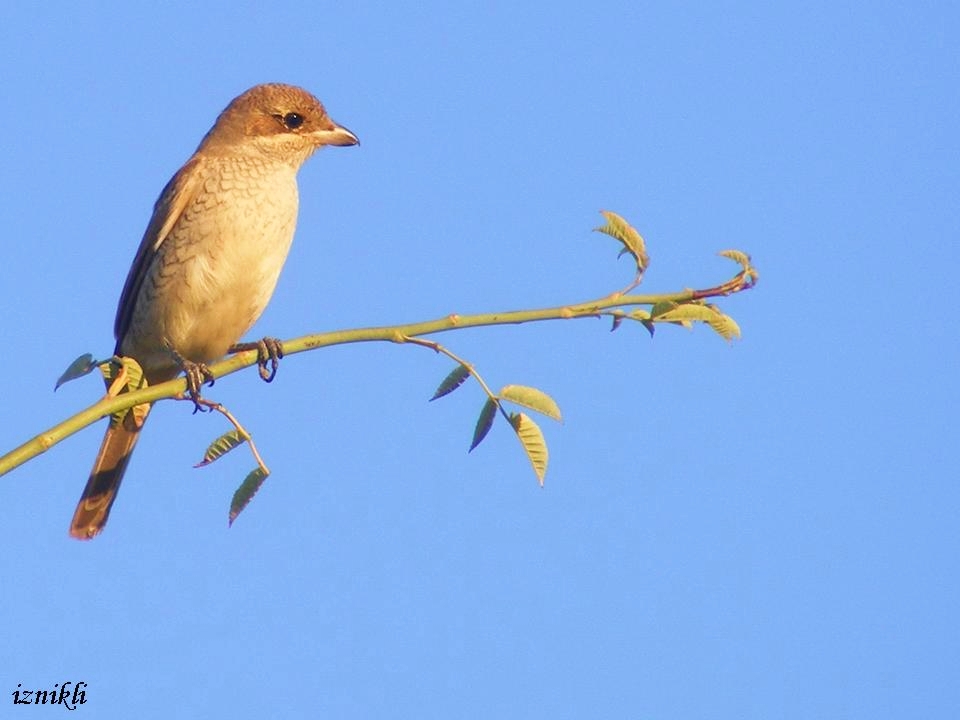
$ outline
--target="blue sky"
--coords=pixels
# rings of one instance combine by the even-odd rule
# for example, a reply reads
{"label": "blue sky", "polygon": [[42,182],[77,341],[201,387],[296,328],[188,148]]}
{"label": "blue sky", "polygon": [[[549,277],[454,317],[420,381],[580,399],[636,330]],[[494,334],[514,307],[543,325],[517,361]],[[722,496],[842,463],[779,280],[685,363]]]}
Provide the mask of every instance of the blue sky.
{"label": "blue sky", "polygon": [[169,3],[146,12],[126,4],[7,6],[0,20],[4,97],[0,216],[6,239],[0,273],[6,370],[0,384],[0,445],[4,451],[93,402],[103,390],[93,376],[51,392],[58,374],[79,353],[109,354],[115,302],[156,196],[231,98],[259,81],[305,85],[363,142],[359,148],[325,150],[302,170],[300,227],[280,285],[255,334],[278,336],[574,302],[608,294],[630,280],[612,240],[591,232],[603,207],[624,214],[646,236],[652,260],[644,290],[663,292],[725,280],[732,266],[714,253],[731,246],[751,253],[762,277],[757,289],[721,303],[743,328],[743,340],[729,345],[707,330],[620,328],[589,320],[457,332],[440,339],[479,367],[492,385],[532,384],[552,394],[565,413],[562,426],[543,421],[552,461],[542,490],[505,425],[466,454],[482,394],[473,384],[434,404],[426,401],[451,364],[427,351],[391,345],[344,346],[288,358],[269,387],[249,371],[218,382],[213,393],[251,429],[274,474],[231,530],[225,524],[230,496],[252,463],[242,450],[204,470],[191,469],[224,422],[171,402],[155,409],[104,534],[91,543],[73,542],[65,532],[103,431],[92,427],[0,479],[8,526],[0,564],[0,698],[18,689],[85,681],[89,717],[521,717],[848,718],[955,717],[960,709],[957,434],[958,326],[955,316],[960,220],[958,11],[950,3],[780,3],[527,5],[426,3],[411,9],[292,2],[270,5]]}

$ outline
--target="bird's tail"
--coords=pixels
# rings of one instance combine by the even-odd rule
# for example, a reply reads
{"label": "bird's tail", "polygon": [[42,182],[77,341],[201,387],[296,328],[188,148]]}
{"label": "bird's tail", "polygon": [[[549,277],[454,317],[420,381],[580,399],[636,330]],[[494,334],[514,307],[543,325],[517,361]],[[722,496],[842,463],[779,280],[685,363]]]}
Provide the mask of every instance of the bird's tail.
{"label": "bird's tail", "polygon": [[[111,419],[89,478],[75,512],[70,528],[70,535],[76,539],[87,540],[96,536],[104,528],[124,474],[146,417],[146,412],[142,412],[137,418],[131,410],[119,421]],[[144,409],[148,412],[150,406],[144,405]]]}

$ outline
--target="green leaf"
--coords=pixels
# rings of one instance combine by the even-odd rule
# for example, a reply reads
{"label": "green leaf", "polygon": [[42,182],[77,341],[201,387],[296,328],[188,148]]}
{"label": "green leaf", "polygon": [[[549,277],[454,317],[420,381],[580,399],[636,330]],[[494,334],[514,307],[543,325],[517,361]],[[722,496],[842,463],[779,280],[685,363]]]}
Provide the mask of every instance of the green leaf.
{"label": "green leaf", "polygon": [[[126,391],[131,392],[145,388],[148,384],[143,374],[142,368],[135,359],[127,357],[121,357],[123,368],[126,372]],[[129,411],[132,415],[137,428],[142,426],[150,409],[150,404],[141,404],[130,408]]]}
{"label": "green leaf", "polygon": [[660,316],[678,307],[678,303],[671,301],[662,301],[653,305],[650,311],[650,319],[659,319]]}
{"label": "green leaf", "polygon": [[147,386],[141,366],[133,357],[115,357],[109,361],[101,363],[98,367],[109,385],[124,372],[124,391],[136,391]]}
{"label": "green leaf", "polygon": [[470,377],[470,371],[464,365],[457,365],[444,379],[438,387],[434,394],[429,400],[432,401],[442,397],[452,392],[463,384]]}
{"label": "green leaf", "polygon": [[136,360],[132,358],[124,357],[123,362],[124,367],[127,371],[128,375],[127,386],[130,391],[138,390],[147,386],[147,382],[143,374],[142,368]]}
{"label": "green leaf", "polygon": [[725,250],[718,253],[720,255],[740,264],[745,271],[750,270],[751,264],[751,259],[749,255],[741,251],[730,249],[732,250]]}
{"label": "green leaf", "polygon": [[751,259],[749,255],[741,251],[735,250],[724,250],[718,254],[739,263],[742,268],[742,285],[741,289],[748,287],[752,287],[758,282],[759,276],[758,272],[751,264]]}
{"label": "green leaf", "polygon": [[222,456],[245,442],[246,438],[242,436],[238,430],[234,429],[225,433],[212,442],[207,448],[202,461],[193,467],[200,467],[205,466],[213,462]]}
{"label": "green leaf", "polygon": [[101,373],[108,388],[124,368],[119,361],[119,358],[115,356],[109,360],[101,362],[97,366]]}
{"label": "green leaf", "polygon": [[737,323],[729,316],[720,311],[716,306],[710,305],[708,306],[714,313],[714,319],[706,321],[709,326],[726,340],[730,340],[741,338],[741,332]]}
{"label": "green leaf", "polygon": [[557,404],[550,396],[536,388],[519,385],[507,385],[501,389],[498,395],[501,400],[507,400],[543,414],[557,421],[561,421],[561,412]]}
{"label": "green leaf", "polygon": [[468,451],[469,452],[479,445],[486,436],[491,428],[499,406],[495,399],[488,398],[483,407],[477,421],[471,445]]}
{"label": "green leaf", "polygon": [[244,509],[259,490],[268,474],[261,467],[257,467],[247,475],[243,482],[236,491],[232,499],[229,514],[229,520],[228,524],[232,526],[233,522]]}
{"label": "green leaf", "polygon": [[620,254],[629,253],[634,259],[638,274],[643,273],[650,263],[645,247],[645,243],[641,235],[621,216],[611,211],[602,210],[601,213],[607,221],[605,225],[594,229],[616,239],[624,246]]}
{"label": "green leaf", "polygon": [[86,353],[75,359],[61,375],[58,379],[55,385],[55,391],[62,385],[68,382],[84,376],[90,373],[98,364],[93,358],[92,354]]}
{"label": "green leaf", "polygon": [[678,305],[659,314],[655,319],[659,322],[674,322],[682,324],[688,328],[693,321],[706,323],[725,339],[730,340],[740,337],[740,329],[736,322],[730,317],[721,312],[716,306],[702,304],[698,302],[691,302]]}
{"label": "green leaf", "polygon": [[[144,377],[142,369],[138,362],[132,358],[115,356],[109,360],[99,363],[98,367],[106,383],[109,395],[118,395],[122,393],[135,391],[147,387],[148,383]],[[135,406],[129,409],[120,411],[111,415],[111,423],[117,423],[122,422],[128,413],[132,413],[135,424],[140,428],[150,409],[150,403]],[[117,387],[118,382],[122,383]]]}
{"label": "green leaf", "polygon": [[693,302],[695,303],[686,303],[678,305],[657,315],[656,318],[658,321],[681,322],[697,321],[708,322],[714,319],[716,312],[705,305]]}
{"label": "green leaf", "polygon": [[528,415],[521,413],[510,413],[510,421],[532,465],[541,487],[543,485],[548,461],[548,452],[544,437],[539,427]]}

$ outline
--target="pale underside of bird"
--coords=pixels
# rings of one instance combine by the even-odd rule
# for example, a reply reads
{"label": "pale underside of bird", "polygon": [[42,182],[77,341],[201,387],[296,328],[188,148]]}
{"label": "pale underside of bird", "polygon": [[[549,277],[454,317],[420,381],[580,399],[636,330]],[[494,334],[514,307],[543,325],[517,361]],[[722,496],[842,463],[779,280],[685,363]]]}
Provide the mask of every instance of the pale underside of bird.
{"label": "pale underside of bird", "polygon": [[[268,84],[255,86],[231,101],[190,158],[161,192],[121,293],[115,322],[116,354],[136,359],[150,384],[167,381],[186,369],[195,387],[207,364],[225,355],[255,323],[269,302],[291,245],[298,212],[297,171],[316,150],[326,145],[348,146],[359,143],[355,135],[330,119],[321,103],[307,91],[290,85]],[[90,540],[103,529],[146,416],[127,413],[122,419],[112,418],[70,527],[71,536]]]}

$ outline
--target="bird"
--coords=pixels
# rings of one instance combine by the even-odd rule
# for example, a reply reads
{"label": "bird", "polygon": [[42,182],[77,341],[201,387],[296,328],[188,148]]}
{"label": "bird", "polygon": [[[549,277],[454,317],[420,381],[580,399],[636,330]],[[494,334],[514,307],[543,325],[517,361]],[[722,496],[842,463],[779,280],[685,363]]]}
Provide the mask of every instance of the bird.
{"label": "bird", "polygon": [[[115,355],[136,359],[148,384],[164,383],[186,369],[197,402],[197,377],[211,379],[206,364],[224,356],[252,326],[268,304],[291,246],[298,212],[297,172],[307,159],[322,146],[352,146],[360,143],[355,134],[330,119],[322,103],[308,91],[293,85],[273,83],[254,86],[233,99],[221,113],[189,159],[161,191],[120,295],[114,326]],[[86,541],[102,532],[150,407],[146,404],[140,412],[112,417],[69,528],[70,536]]]}

